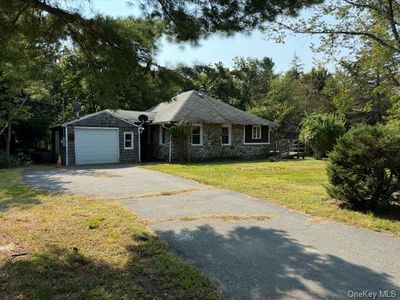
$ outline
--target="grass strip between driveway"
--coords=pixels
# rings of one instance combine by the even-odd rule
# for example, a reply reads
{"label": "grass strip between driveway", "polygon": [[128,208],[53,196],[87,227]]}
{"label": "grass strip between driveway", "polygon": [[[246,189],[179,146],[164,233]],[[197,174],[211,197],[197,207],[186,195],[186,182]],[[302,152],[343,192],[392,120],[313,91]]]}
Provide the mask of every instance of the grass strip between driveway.
{"label": "grass strip between driveway", "polygon": [[252,197],[268,200],[291,209],[306,213],[319,219],[333,220],[347,224],[384,232],[395,235],[400,237],[400,216],[390,215],[379,216],[371,213],[363,213],[341,208],[338,201],[329,197],[324,187],[327,183],[326,162],[312,159],[274,162],[257,161],[249,162],[243,161],[231,162],[196,163],[186,164],[159,164],[143,165],[146,169],[164,172],[210,185],[244,193]]}
{"label": "grass strip between driveway", "polygon": [[1,299],[217,299],[218,295],[212,283],[192,266],[180,260],[168,252],[165,244],[158,238],[134,215],[115,203],[87,197],[53,194],[35,191],[26,187],[22,182],[20,169],[0,170],[0,291]]}

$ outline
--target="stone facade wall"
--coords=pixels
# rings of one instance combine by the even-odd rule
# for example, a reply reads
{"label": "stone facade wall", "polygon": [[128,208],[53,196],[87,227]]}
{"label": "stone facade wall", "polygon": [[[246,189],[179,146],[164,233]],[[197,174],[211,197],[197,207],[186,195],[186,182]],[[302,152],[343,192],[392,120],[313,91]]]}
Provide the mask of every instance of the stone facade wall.
{"label": "stone facade wall", "polygon": [[[189,144],[188,151],[191,160],[202,160],[220,158],[255,158],[266,157],[271,145],[272,144],[244,144],[244,129],[243,125],[232,125],[231,130],[231,145],[222,145],[221,139],[222,129],[222,125],[218,124],[203,124],[203,145],[193,146]],[[166,142],[163,146],[159,144],[159,126],[154,125],[153,133],[152,137],[154,144],[153,157],[162,160],[168,161],[169,149],[169,137],[167,134]],[[177,155],[179,153],[173,143],[172,150],[173,162],[178,159]]]}
{"label": "stone facade wall", "polygon": [[[75,127],[110,127],[119,128],[119,147],[120,153],[119,155],[120,163],[139,163],[139,141],[138,128],[130,124],[112,116],[106,113],[103,113],[98,115],[82,120],[67,126],[68,128],[68,165],[75,165]],[[134,149],[124,149],[124,132],[133,132]],[[62,150],[63,162],[65,162],[65,151]]]}

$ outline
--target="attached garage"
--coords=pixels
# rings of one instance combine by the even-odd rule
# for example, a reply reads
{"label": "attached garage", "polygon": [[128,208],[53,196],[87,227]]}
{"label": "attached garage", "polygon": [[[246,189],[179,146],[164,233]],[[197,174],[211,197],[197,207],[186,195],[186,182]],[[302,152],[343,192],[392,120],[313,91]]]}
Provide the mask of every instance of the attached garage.
{"label": "attached garage", "polygon": [[119,128],[107,128],[85,127],[75,127],[75,161],[76,165],[89,164],[119,163]]}
{"label": "attached garage", "polygon": [[[59,151],[56,155],[60,155],[63,165],[111,164],[114,163],[140,163],[140,134],[142,122],[139,119],[143,113],[131,111],[111,110],[105,110],[96,113],[90,114],[80,118],[60,125],[60,126],[53,128],[53,136],[60,137],[53,142],[58,144]],[[56,144],[55,149],[58,149]]]}

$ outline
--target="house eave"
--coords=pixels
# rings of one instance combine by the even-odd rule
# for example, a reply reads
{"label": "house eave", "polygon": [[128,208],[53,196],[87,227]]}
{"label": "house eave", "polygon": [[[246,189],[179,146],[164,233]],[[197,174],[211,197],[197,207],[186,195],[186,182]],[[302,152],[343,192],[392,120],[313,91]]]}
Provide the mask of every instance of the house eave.
{"label": "house eave", "polygon": [[111,112],[107,110],[103,110],[98,112],[86,115],[80,118],[63,123],[59,126],[66,128],[65,127],[73,124],[80,121],[91,118],[104,113],[108,114],[122,121],[131,125],[139,128],[141,126],[129,121],[122,118]]}

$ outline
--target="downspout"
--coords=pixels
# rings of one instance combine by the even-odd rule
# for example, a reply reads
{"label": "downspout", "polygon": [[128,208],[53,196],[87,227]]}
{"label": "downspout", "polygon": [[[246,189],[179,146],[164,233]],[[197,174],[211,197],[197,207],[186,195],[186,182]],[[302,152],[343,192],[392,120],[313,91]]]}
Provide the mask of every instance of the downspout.
{"label": "downspout", "polygon": [[169,160],[168,160],[170,164],[172,161],[172,137],[170,133],[169,138]]}
{"label": "downspout", "polygon": [[139,154],[138,152],[139,163],[141,163],[141,135],[144,129],[145,128],[141,126],[146,122],[144,121],[142,121],[138,128],[138,148]]}
{"label": "downspout", "polygon": [[65,139],[64,137],[65,143],[65,151],[66,155],[64,156],[66,156],[65,165],[68,166],[68,126],[65,126]]}
{"label": "downspout", "polygon": [[141,163],[141,138],[142,128],[140,124],[140,127],[138,129],[138,155],[139,163]]}

